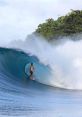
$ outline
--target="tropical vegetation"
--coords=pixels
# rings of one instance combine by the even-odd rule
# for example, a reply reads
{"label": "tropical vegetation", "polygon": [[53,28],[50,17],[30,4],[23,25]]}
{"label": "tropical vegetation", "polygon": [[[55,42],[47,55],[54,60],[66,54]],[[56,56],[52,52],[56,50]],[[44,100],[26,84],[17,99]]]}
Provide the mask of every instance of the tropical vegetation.
{"label": "tropical vegetation", "polygon": [[47,39],[51,39],[61,36],[67,36],[72,34],[81,33],[82,31],[82,10],[71,10],[71,12],[64,16],[59,17],[57,20],[55,20],[51,18],[47,19],[44,23],[38,25],[38,27],[35,32],[35,33],[40,35],[46,38]]}

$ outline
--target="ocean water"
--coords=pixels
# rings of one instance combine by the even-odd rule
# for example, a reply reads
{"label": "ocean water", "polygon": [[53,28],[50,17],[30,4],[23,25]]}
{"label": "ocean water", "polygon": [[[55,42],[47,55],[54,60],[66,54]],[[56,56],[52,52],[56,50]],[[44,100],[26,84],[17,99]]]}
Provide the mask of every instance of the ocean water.
{"label": "ocean water", "polygon": [[[46,75],[44,72],[45,71],[46,73],[47,73],[50,68],[48,66],[42,65],[36,57],[25,53],[19,50],[12,49],[6,48],[0,48],[0,117],[23,117],[45,117],[82,117],[82,91],[80,90],[70,90],[63,88],[58,87],[54,87],[47,85],[39,83],[36,79],[36,81],[32,81],[28,79],[28,74],[25,73],[25,69],[26,65],[32,61],[33,62],[34,62],[36,69],[38,65],[38,69],[40,66],[40,73],[42,72],[42,77],[44,74],[44,78],[43,76],[44,80]],[[41,70],[42,67],[44,70],[44,71],[42,71]],[[39,75],[35,74],[35,78],[37,76]],[[41,78],[41,74],[40,75]]]}

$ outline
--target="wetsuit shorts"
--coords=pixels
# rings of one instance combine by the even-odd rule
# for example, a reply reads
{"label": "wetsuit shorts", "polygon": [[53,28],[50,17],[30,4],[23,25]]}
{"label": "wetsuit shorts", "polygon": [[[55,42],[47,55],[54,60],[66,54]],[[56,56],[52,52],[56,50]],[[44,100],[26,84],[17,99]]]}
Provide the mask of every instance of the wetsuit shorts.
{"label": "wetsuit shorts", "polygon": [[30,71],[30,75],[33,75],[33,71]]}

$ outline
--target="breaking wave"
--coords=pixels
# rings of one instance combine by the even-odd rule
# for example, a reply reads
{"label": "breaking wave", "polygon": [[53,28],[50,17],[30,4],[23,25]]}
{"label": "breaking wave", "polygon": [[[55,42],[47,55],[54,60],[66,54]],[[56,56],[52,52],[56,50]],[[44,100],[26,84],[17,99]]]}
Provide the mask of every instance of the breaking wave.
{"label": "breaking wave", "polygon": [[[33,39],[27,39],[26,41],[22,41],[14,42],[13,45],[9,45],[8,48],[0,48],[0,73],[1,75],[3,71],[3,74],[7,75],[7,77],[11,77],[14,80],[21,80],[28,79],[28,66],[32,61],[34,64],[35,70],[34,74],[35,80],[43,84],[49,85],[51,86],[63,88],[68,89],[82,89],[82,51],[81,53],[82,47],[82,42],[81,40],[77,41],[66,41],[62,40],[62,43],[55,45],[51,45],[53,44],[49,43],[42,39],[38,39],[35,37],[31,38]],[[13,49],[10,48],[15,48]]]}

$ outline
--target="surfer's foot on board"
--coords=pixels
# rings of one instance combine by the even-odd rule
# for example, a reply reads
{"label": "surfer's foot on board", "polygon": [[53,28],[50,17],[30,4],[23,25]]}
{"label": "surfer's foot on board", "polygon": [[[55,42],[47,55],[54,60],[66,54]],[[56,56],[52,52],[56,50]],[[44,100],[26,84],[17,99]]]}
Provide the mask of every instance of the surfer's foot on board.
{"label": "surfer's foot on board", "polygon": [[31,75],[30,80],[35,80]]}

